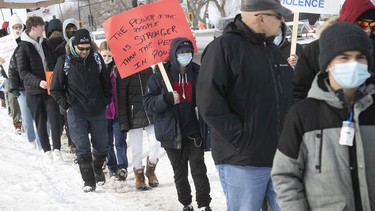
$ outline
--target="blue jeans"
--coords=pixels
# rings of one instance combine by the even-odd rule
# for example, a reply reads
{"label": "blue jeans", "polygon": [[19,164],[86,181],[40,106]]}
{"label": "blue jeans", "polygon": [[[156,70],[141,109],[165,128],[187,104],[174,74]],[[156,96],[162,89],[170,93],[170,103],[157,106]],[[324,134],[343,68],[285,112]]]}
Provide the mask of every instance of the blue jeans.
{"label": "blue jeans", "polygon": [[[69,126],[69,130],[72,140],[76,146],[76,155],[78,158],[91,156],[92,155],[96,158],[108,155],[107,154],[109,149],[108,145],[107,124],[105,114],[105,109],[101,112],[97,114],[81,113],[83,112],[78,111],[71,107],[67,113],[67,117]],[[91,145],[92,143],[93,152],[91,152]],[[91,141],[89,138],[89,133],[91,136]]]}
{"label": "blue jeans", "polygon": [[235,165],[222,164],[216,165],[217,171],[218,171],[221,183],[227,202],[227,211],[260,211],[264,200],[266,198],[269,206],[273,211],[277,211],[281,210],[278,205],[276,199],[276,194],[273,188],[271,177],[271,168],[265,167],[241,166]]}
{"label": "blue jeans", "polygon": [[[108,144],[110,148],[107,157],[108,161],[107,165],[109,170],[113,172],[115,172],[119,169],[123,168],[127,169],[128,166],[127,153],[126,132],[122,131],[121,131],[119,123],[117,118],[113,120],[107,118]],[[116,154],[115,155],[114,149],[115,148],[116,148]],[[115,147],[114,146],[114,139],[115,141]],[[116,160],[116,155],[117,153],[117,158]]]}
{"label": "blue jeans", "polygon": [[36,128],[34,128],[34,120],[28,106],[27,107],[26,98],[26,92],[24,91],[20,91],[20,96],[18,97],[18,101],[21,111],[22,120],[22,124],[25,130],[28,141],[31,142],[36,141],[36,143],[39,149],[41,149],[41,146],[38,135],[36,132],[35,134]]}

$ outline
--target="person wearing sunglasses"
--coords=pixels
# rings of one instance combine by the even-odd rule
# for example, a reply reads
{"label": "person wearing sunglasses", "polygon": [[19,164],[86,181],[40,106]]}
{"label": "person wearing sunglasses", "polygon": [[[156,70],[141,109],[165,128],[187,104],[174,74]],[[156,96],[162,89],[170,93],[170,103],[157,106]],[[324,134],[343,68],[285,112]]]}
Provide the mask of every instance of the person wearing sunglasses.
{"label": "person wearing sunglasses", "polygon": [[[316,74],[320,71],[318,57],[320,52],[319,47],[319,39],[311,43],[305,47],[301,55],[298,60],[295,70],[293,81],[293,94],[295,103],[301,100],[306,98],[309,90]],[[374,32],[375,20],[375,5],[369,0],[346,0],[342,7],[338,22],[347,22],[352,23],[362,28],[371,39],[375,40]],[[370,72],[375,72],[375,68],[374,66]],[[375,46],[374,44],[373,50],[375,50]]]}
{"label": "person wearing sunglasses", "polygon": [[270,208],[274,211],[280,210],[276,198],[271,179],[271,169],[274,155],[278,142],[278,135],[281,130],[284,117],[292,102],[292,69],[278,48],[273,42],[274,38],[279,34],[283,18],[292,14],[290,10],[282,6],[279,1],[271,0],[241,0],[241,13],[237,15],[232,23],[224,30],[223,35],[212,41],[206,48],[202,55],[202,62],[197,84],[196,92],[198,109],[203,119],[211,128],[212,154],[226,198],[227,211],[250,210],[260,210],[264,200],[266,198]]}
{"label": "person wearing sunglasses", "polygon": [[105,182],[105,176],[102,169],[106,157],[109,150],[106,117],[106,107],[111,102],[112,94],[112,85],[109,73],[102,58],[98,53],[93,51],[91,39],[89,31],[85,29],[79,29],[72,38],[69,39],[68,44],[69,51],[66,55],[60,56],[55,67],[51,85],[51,94],[62,108],[66,111],[70,135],[76,147],[77,162],[79,167],[84,184],[83,191],[88,192],[95,191],[97,184],[102,186]]}

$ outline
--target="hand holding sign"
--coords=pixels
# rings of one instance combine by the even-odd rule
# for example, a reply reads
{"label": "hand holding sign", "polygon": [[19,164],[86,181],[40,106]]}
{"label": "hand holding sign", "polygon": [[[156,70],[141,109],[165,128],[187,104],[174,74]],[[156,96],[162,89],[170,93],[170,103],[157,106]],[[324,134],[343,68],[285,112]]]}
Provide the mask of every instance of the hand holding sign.
{"label": "hand holding sign", "polygon": [[[195,45],[194,38],[190,29],[183,11],[178,0],[163,0],[158,2],[138,7],[115,16],[106,21],[103,25],[107,40],[114,57],[114,59],[118,67],[121,78],[126,77],[143,70],[157,63],[163,62],[168,59],[171,40],[177,37],[188,37]],[[194,47],[196,52],[196,45]]]}

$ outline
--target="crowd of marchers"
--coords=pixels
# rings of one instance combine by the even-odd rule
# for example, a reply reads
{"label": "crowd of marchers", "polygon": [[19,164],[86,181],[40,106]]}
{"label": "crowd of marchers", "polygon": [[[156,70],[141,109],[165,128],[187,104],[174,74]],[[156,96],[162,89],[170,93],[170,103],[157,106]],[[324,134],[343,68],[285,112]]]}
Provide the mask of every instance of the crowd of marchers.
{"label": "crowd of marchers", "polygon": [[[7,68],[2,67],[3,106],[8,108],[17,134],[24,132],[30,145],[36,149],[43,150],[46,163],[51,164],[62,162],[61,149],[61,133],[66,131],[71,152],[75,154],[84,185],[82,191],[89,192],[104,184],[110,176],[122,182],[126,181],[128,173],[127,145],[131,145],[132,163],[136,189],[141,191],[158,187],[159,182],[155,172],[161,149],[165,150],[174,173],[174,179],[178,200],[186,211],[194,210],[192,203],[193,198],[188,177],[190,169],[196,192],[195,199],[199,210],[211,210],[211,190],[204,159],[205,151],[211,150],[229,211],[289,210],[375,210],[375,165],[374,161],[375,113],[374,47],[375,31],[375,5],[369,0],[346,0],[339,15],[326,22],[319,39],[304,47],[298,46],[296,54],[290,55],[291,44],[286,37],[284,18],[293,13],[275,0],[241,0],[241,13],[226,26],[222,35],[211,42],[202,53],[201,66],[192,61],[194,50],[192,41],[184,37],[177,37],[170,42],[169,59],[163,63],[173,91],[168,90],[159,67],[151,67],[125,78],[121,78],[108,43],[104,41],[98,46],[92,41],[88,29],[80,29],[76,20],[71,18],[61,22],[58,18],[47,22],[37,16],[29,17],[24,24],[15,13],[3,27],[0,36],[12,35],[17,44]],[[149,154],[143,162],[143,142],[147,138],[149,145]],[[108,168],[108,175],[104,174],[103,165]],[[0,65],[6,64],[0,54]]]}

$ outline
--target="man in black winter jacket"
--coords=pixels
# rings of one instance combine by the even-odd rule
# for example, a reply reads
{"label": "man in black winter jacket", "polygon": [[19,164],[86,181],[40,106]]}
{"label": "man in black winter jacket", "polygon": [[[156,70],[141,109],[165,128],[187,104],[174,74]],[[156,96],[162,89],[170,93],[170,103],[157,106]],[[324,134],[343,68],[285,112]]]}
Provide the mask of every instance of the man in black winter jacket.
{"label": "man in black winter jacket", "polygon": [[152,75],[148,81],[147,86],[147,90],[143,98],[143,102],[147,111],[153,115],[155,124],[155,131],[156,139],[161,142],[161,146],[165,148],[174,172],[175,183],[179,202],[184,205],[183,211],[188,211],[193,210],[192,203],[191,189],[188,179],[188,163],[190,163],[190,167],[196,190],[196,199],[200,210],[211,210],[209,206],[211,201],[210,192],[210,185],[206,174],[207,170],[204,161],[204,152],[203,143],[195,110],[196,106],[196,93],[195,86],[199,71],[199,67],[196,63],[192,62],[193,48],[191,41],[186,38],[176,38],[172,40],[169,53],[170,57],[169,61],[165,64],[167,74],[171,81],[174,91],[169,93],[165,88],[164,82],[159,71]]}
{"label": "man in black winter jacket", "polygon": [[102,167],[107,155],[109,149],[108,142],[106,116],[106,106],[110,103],[112,95],[112,87],[109,73],[101,56],[92,49],[90,34],[86,29],[80,29],[75,33],[74,37],[69,40],[69,54],[60,56],[55,67],[51,85],[51,93],[58,103],[67,113],[70,134],[72,139],[76,146],[76,150],[77,160],[84,183],[83,192],[89,192],[94,191],[97,183],[102,186],[105,182],[105,178]]}
{"label": "man in black winter jacket", "polygon": [[203,118],[211,128],[212,154],[226,197],[228,211],[247,210],[260,210],[265,196],[273,211],[279,210],[273,188],[270,174],[274,155],[277,147],[279,134],[282,128],[283,119],[292,101],[291,83],[292,71],[286,60],[273,42],[274,37],[279,33],[282,21],[282,17],[290,15],[291,11],[283,7],[278,1],[270,0],[243,0],[241,6],[241,14],[237,15],[234,21],[223,34],[208,45],[202,55],[202,64],[197,83],[197,101],[198,109]]}
{"label": "man in black winter jacket", "polygon": [[51,148],[47,131],[47,118],[51,126],[51,135],[53,144],[54,158],[58,161],[62,160],[60,150],[61,146],[60,131],[60,118],[58,105],[56,102],[47,92],[46,71],[53,70],[56,60],[54,53],[50,51],[45,39],[43,39],[44,23],[43,18],[36,16],[32,16],[26,21],[27,31],[21,34],[21,39],[24,44],[19,46],[16,58],[16,62],[20,76],[25,88],[27,105],[29,108],[36,124],[38,136],[47,159],[52,160]]}

